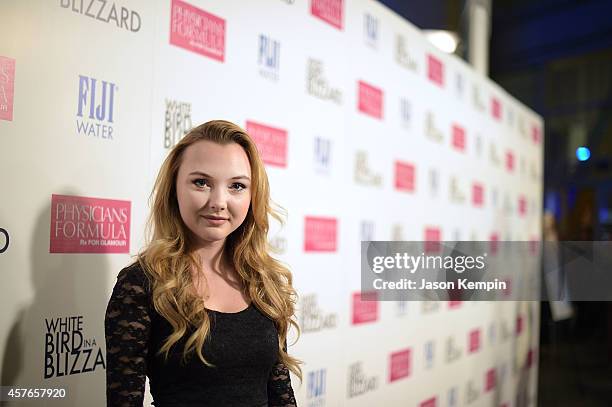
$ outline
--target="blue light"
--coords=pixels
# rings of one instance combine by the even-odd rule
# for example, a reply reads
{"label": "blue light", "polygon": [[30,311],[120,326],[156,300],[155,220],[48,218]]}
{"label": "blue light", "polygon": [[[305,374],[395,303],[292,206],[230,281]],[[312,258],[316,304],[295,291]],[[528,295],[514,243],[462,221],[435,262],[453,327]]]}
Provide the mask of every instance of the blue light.
{"label": "blue light", "polygon": [[591,150],[587,147],[578,147],[576,150],[576,156],[579,161],[585,161],[589,159],[591,154],[590,151]]}

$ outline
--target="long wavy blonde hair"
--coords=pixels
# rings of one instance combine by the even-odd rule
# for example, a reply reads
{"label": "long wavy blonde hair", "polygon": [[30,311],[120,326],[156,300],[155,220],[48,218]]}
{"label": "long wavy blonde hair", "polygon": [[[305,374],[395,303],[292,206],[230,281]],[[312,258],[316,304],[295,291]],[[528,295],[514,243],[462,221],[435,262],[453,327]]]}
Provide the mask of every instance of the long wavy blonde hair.
{"label": "long wavy blonde hair", "polygon": [[172,326],[173,332],[165,341],[158,353],[167,356],[171,348],[192,329],[194,330],[186,340],[182,360],[194,352],[207,366],[213,366],[203,357],[202,350],[210,330],[210,321],[202,298],[196,294],[191,270],[201,270],[201,265],[192,248],[189,230],[182,220],[179,210],[176,192],[176,180],[184,151],[191,145],[203,139],[221,144],[238,143],[244,150],[251,165],[251,204],[244,222],[226,238],[224,249],[252,301],[258,309],[273,320],[278,331],[279,351],[279,361],[287,366],[302,381],[301,361],[288,355],[285,346],[289,326],[293,325],[299,334],[299,326],[293,318],[297,296],[292,284],[292,276],[289,269],[269,254],[275,250],[268,244],[269,215],[284,225],[281,208],[273,210],[271,203],[268,178],[255,144],[246,132],[238,126],[228,121],[213,120],[194,128],[171,150],[162,165],[150,197],[151,211],[146,228],[147,245],[138,255],[137,260],[151,281],[153,306]]}

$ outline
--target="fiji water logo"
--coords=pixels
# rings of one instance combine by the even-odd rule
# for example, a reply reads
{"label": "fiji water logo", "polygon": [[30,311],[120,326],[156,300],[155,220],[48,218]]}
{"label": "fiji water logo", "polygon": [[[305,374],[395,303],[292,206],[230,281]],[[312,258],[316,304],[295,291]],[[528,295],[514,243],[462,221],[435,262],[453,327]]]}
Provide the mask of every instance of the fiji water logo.
{"label": "fiji water logo", "polygon": [[114,121],[115,94],[118,90],[117,84],[111,82],[97,79],[79,74],[78,102],[76,123],[78,134],[88,136],[105,139],[113,139]]}
{"label": "fiji water logo", "polygon": [[316,137],[314,140],[314,161],[315,171],[320,174],[328,175],[330,171],[331,167],[331,140],[326,138]]}
{"label": "fiji water logo", "polygon": [[0,56],[0,120],[12,121],[13,119],[14,84],[15,74],[15,59],[2,56]]}
{"label": "fiji water logo", "polygon": [[326,383],[326,369],[320,369],[318,370],[309,372],[307,378],[307,407],[321,407],[325,405]]}
{"label": "fiji water logo", "polygon": [[456,407],[458,403],[458,390],[456,386],[451,388],[448,390],[448,394],[447,401],[448,399],[447,407]]}
{"label": "fiji water logo", "polygon": [[378,35],[378,19],[367,12],[364,16],[364,39],[366,44],[374,48],[377,48],[378,40],[379,36]]}
{"label": "fiji water logo", "polygon": [[400,98],[400,116],[401,126],[406,129],[408,129],[411,127],[412,115],[412,106],[409,100],[405,98]]}
{"label": "fiji water logo", "polygon": [[270,80],[275,81],[279,81],[280,51],[280,42],[269,37],[263,34],[259,34],[258,55],[259,74],[263,77]]}
{"label": "fiji water logo", "polygon": [[429,340],[431,341],[426,342],[424,346],[424,351],[425,369],[431,369],[433,366],[435,358],[435,344],[433,340]]}
{"label": "fiji water logo", "polygon": [[369,221],[365,220],[361,222],[360,227],[360,240],[363,241],[370,241],[374,240],[375,225],[373,221]]}

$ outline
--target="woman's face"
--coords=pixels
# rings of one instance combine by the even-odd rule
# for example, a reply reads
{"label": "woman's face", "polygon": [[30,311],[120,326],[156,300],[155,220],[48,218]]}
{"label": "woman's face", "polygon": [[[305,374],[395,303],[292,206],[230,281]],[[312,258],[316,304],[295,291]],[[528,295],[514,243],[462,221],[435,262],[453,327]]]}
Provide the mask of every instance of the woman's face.
{"label": "woman's face", "polygon": [[250,205],[251,193],[251,168],[247,155],[241,146],[236,143],[222,145],[209,141],[199,141],[186,148],[183,154],[176,181],[177,200],[182,220],[191,232],[197,244],[202,245],[215,242],[222,241],[242,224],[246,217]]}

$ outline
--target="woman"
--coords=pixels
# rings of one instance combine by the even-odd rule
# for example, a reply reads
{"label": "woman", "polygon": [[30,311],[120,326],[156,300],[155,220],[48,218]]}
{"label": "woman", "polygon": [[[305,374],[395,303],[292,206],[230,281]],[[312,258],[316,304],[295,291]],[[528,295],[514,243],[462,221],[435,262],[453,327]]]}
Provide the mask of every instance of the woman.
{"label": "woman", "polygon": [[266,173],[254,143],[244,130],[230,122],[217,120],[208,122],[193,129],[172,149],[162,166],[154,187],[148,227],[149,242],[133,264],[121,270],[107,308],[105,322],[107,354],[107,404],[114,407],[142,405],[147,375],[155,406],[296,406],[289,369],[301,379],[300,361],[287,354],[286,339],[289,325],[299,328],[293,318],[296,295],[289,270],[269,255],[267,242],[268,216],[282,220],[270,206],[269,187]]}

